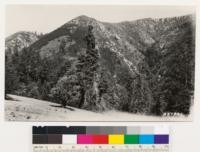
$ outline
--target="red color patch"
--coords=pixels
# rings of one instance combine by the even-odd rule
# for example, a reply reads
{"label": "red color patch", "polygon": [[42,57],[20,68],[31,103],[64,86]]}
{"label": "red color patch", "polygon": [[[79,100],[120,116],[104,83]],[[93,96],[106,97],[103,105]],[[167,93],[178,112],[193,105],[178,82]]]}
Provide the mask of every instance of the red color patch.
{"label": "red color patch", "polygon": [[108,144],[108,135],[92,135],[93,140],[93,144]]}

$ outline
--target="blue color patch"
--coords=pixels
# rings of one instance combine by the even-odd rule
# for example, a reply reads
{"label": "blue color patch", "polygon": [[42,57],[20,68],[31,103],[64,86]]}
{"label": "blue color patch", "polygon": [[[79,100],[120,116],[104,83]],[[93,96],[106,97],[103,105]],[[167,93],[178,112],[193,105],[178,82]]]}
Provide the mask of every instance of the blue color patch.
{"label": "blue color patch", "polygon": [[139,144],[154,144],[154,135],[139,135]]}

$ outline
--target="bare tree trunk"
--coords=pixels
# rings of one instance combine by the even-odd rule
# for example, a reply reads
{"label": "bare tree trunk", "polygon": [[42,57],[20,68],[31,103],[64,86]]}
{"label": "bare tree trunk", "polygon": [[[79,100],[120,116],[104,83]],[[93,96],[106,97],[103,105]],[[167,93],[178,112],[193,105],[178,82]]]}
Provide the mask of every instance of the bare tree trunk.
{"label": "bare tree trunk", "polygon": [[85,92],[84,88],[82,89],[81,90],[81,97],[79,105],[79,108],[82,108],[83,104],[84,106],[85,96]]}

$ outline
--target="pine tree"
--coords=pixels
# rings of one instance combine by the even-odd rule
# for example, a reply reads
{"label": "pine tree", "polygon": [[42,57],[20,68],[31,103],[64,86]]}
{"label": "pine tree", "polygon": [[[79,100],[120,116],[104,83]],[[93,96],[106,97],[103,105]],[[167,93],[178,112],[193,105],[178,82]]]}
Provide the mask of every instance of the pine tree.
{"label": "pine tree", "polygon": [[[98,88],[98,79],[97,75],[98,69],[98,59],[99,57],[98,50],[95,49],[95,40],[94,36],[92,32],[93,27],[89,25],[87,35],[85,38],[87,44],[87,48],[85,49],[79,50],[80,53],[75,67],[71,66],[69,69],[59,81],[53,89],[51,89],[51,94],[53,95],[53,99],[59,101],[60,101],[63,106],[69,105],[81,108],[84,106],[86,106],[83,108],[92,109],[95,105],[98,100],[98,94],[97,96],[98,90],[95,94],[94,90]],[[59,49],[63,50],[63,47]]]}
{"label": "pine tree", "polygon": [[[95,38],[92,32],[93,28],[91,25],[88,28],[88,33],[86,37],[85,38],[87,44],[87,48],[85,54],[83,54],[79,55],[78,59],[77,70],[77,74],[79,79],[79,83],[81,87],[80,92],[81,96],[80,99],[79,108],[80,108],[85,104],[86,98],[86,94],[90,88],[92,88],[94,87],[95,79],[97,78],[98,62],[99,55],[98,50],[95,49]],[[99,99],[95,99],[93,100],[97,100]],[[87,101],[90,102],[92,101]]]}
{"label": "pine tree", "polygon": [[19,81],[19,77],[15,67],[12,60],[9,60],[7,56],[6,55],[5,64],[5,79],[6,77],[5,82],[5,94],[12,93],[17,90]]}
{"label": "pine tree", "polygon": [[18,73],[17,68],[16,68],[19,62],[19,58],[18,45],[15,45],[13,50],[9,49],[7,54],[7,52],[6,51],[5,60],[5,79],[6,77],[5,82],[5,94],[12,93],[18,89],[19,77]]}

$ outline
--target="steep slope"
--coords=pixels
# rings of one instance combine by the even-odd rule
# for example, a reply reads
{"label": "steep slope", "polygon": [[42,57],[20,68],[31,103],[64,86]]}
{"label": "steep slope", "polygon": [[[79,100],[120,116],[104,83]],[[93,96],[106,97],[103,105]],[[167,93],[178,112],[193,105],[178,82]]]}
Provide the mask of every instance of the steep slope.
{"label": "steep slope", "polygon": [[[168,102],[177,105],[178,103],[167,99],[170,92],[164,88],[169,88],[174,91],[168,84],[168,79],[184,86],[188,92],[193,92],[194,62],[194,26],[193,17],[191,15],[178,17],[161,19],[153,19],[149,18],[129,22],[111,23],[100,22],[95,19],[84,16],[80,16],[70,21],[31,44],[30,46],[22,51],[16,67],[19,77],[18,86],[9,92],[20,95],[49,100],[56,102],[61,102],[55,91],[57,87],[66,87],[61,83],[67,83],[64,81],[69,81],[73,82],[71,95],[63,94],[67,101],[68,105],[77,106],[80,99],[78,87],[77,65],[81,55],[85,56],[87,51],[86,41],[87,29],[90,24],[93,28],[93,32],[95,39],[96,49],[99,53],[97,78],[95,78],[99,88],[102,92],[101,97],[101,102],[95,105],[94,104],[92,95],[88,91],[83,108],[91,110],[97,110],[115,109],[137,113],[155,114],[159,115],[166,111],[168,106]],[[170,69],[170,63],[177,63],[170,57],[178,54],[180,58],[180,62],[184,62],[189,55],[188,63],[182,67],[185,78],[179,82],[177,76],[170,77],[175,69]],[[187,92],[187,105],[190,106],[190,96]],[[182,42],[188,44],[180,47],[175,44]],[[181,112],[176,107],[172,112]],[[175,68],[179,69],[178,62]],[[183,91],[180,86],[177,90]],[[163,91],[169,92],[165,95],[163,93]],[[188,114],[188,109],[183,113]],[[67,88],[59,88],[64,91]],[[187,70],[189,66],[191,71]],[[182,98],[181,95],[176,98]]]}
{"label": "steep slope", "polygon": [[148,47],[157,42],[158,42],[161,48],[170,44],[173,40],[177,38],[182,31],[179,27],[186,22],[192,22],[192,16],[187,16],[170,18],[162,19],[152,19],[150,18],[138,20],[130,22],[123,22],[114,24],[101,22],[89,17],[85,16],[80,16],[70,21],[54,31],[48,34],[38,41],[30,46],[34,50],[38,50],[41,56],[51,56],[53,53],[53,51],[58,51],[61,43],[63,41],[66,43],[65,48],[68,51],[73,55],[77,53],[75,49],[81,47],[85,47],[84,41],[83,41],[88,25],[92,25],[94,28],[94,33],[96,40],[97,48],[109,48],[111,52],[116,52],[116,55],[121,58],[128,67],[132,66],[133,70],[136,69],[136,65],[140,62],[147,47]]}

